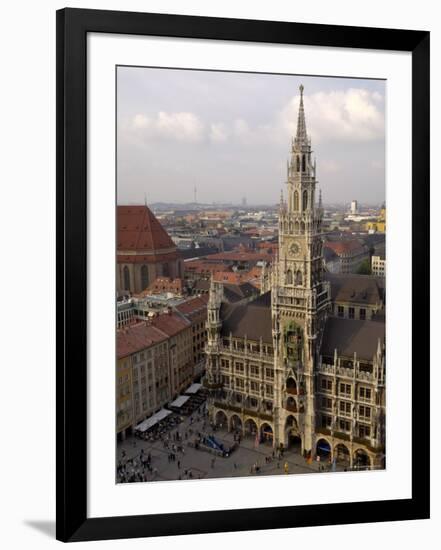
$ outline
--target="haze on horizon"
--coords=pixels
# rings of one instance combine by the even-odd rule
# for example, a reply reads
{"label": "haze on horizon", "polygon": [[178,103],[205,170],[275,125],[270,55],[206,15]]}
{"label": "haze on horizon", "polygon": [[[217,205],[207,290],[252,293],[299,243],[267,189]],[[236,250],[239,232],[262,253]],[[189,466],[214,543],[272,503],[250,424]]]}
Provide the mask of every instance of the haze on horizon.
{"label": "haze on horizon", "polygon": [[196,185],[198,203],[240,203],[244,196],[249,204],[277,204],[282,188],[285,194],[286,169],[291,139],[296,130],[300,83],[304,85],[304,99],[307,129],[317,161],[318,188],[322,189],[324,204],[347,203],[354,199],[366,204],[379,204],[385,200],[385,103],[386,81],[377,80],[165,69],[134,67],[117,67],[117,204],[143,204],[146,198],[149,203],[192,203]]}

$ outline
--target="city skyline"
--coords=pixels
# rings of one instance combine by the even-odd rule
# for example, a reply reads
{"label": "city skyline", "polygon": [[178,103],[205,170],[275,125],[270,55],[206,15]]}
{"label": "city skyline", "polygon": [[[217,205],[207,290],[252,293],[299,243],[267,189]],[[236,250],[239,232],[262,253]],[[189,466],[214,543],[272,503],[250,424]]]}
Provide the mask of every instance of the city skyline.
{"label": "city skyline", "polygon": [[245,196],[248,206],[277,203],[281,189],[285,192],[286,164],[289,154],[287,144],[294,134],[297,121],[298,87],[301,82],[305,87],[305,109],[308,121],[307,130],[314,143],[314,154],[317,158],[318,187],[322,189],[324,204],[348,203],[355,198],[361,203],[373,205],[385,201],[385,131],[384,127],[385,81],[318,77],[124,67],[118,67],[117,158],[118,204],[168,203],[187,204],[194,202],[194,190],[197,186],[197,202],[208,204],[219,203],[240,204]]}

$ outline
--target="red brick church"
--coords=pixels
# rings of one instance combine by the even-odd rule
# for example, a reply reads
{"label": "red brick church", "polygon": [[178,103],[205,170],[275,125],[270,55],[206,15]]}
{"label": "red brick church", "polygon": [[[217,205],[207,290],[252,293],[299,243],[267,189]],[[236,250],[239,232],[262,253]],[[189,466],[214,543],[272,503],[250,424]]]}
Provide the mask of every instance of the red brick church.
{"label": "red brick church", "polygon": [[181,277],[181,262],[179,253],[171,238],[151,211],[147,206],[117,206],[117,267],[116,282],[118,294],[128,291],[133,294],[139,293],[149,286],[157,277],[167,277],[174,278]]}

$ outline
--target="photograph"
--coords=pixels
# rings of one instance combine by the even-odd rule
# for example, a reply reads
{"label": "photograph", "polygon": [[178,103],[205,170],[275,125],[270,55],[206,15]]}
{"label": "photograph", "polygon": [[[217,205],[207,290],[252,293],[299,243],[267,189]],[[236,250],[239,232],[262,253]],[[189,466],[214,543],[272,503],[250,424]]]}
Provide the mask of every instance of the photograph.
{"label": "photograph", "polygon": [[115,372],[116,484],[304,474],[366,475],[366,471],[386,469],[386,152],[385,125],[387,85],[386,79],[346,78],[327,75],[279,74],[118,65],[116,69],[116,129]]}

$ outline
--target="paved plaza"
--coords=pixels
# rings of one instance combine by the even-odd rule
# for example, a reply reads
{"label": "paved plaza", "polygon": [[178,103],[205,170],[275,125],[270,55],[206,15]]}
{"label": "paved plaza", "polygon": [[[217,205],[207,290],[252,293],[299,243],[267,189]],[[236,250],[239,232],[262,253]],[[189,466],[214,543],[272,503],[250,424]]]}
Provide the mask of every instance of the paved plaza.
{"label": "paved plaza", "polygon": [[[233,446],[234,434],[218,428],[214,432],[204,414],[195,413],[167,433],[163,440],[150,442],[130,436],[124,442],[118,442],[117,451],[117,464],[126,465],[123,469],[124,475],[118,476],[118,482],[133,481],[151,481],[239,477],[254,475],[304,474],[330,470],[330,465],[314,462],[308,464],[297,448],[284,450],[283,456],[279,458],[270,443],[256,444],[255,438],[251,437],[242,439],[237,449],[228,457],[221,457],[206,451],[189,446],[188,443],[194,441],[197,433],[212,434],[227,447]],[[149,467],[144,467],[141,462],[150,455]],[[173,439],[177,431],[183,439],[177,442]],[[173,446],[182,447],[182,451],[173,452]],[[175,454],[175,460],[170,460],[170,453]],[[336,470],[344,470],[343,466],[337,465]],[[164,444],[164,439],[167,439],[168,449]]]}

